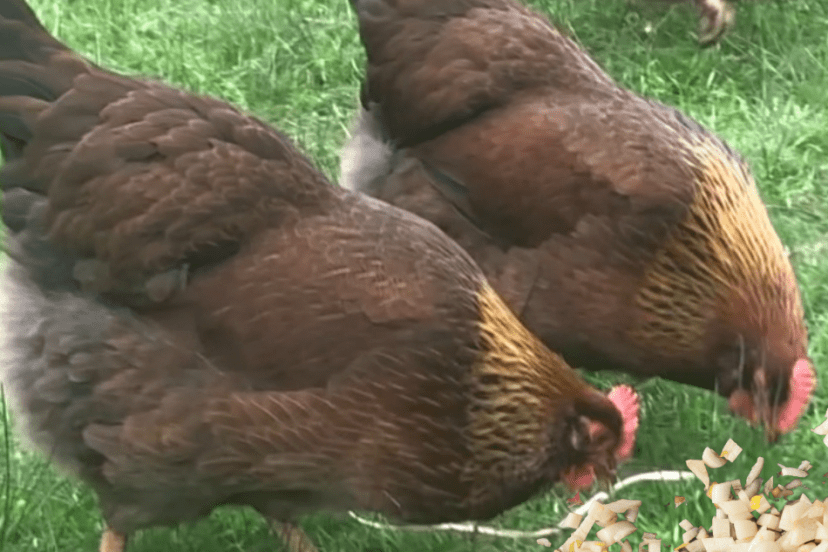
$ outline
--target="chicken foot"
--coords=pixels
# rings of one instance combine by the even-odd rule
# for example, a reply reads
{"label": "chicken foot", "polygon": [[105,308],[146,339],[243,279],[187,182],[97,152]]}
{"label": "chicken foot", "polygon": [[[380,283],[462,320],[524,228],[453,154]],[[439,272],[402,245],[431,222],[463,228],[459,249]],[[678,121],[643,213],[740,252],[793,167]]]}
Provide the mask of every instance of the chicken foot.
{"label": "chicken foot", "polygon": [[317,547],[299,526],[293,523],[271,520],[271,526],[272,530],[284,544],[287,552],[318,552]]}
{"label": "chicken foot", "polygon": [[102,535],[99,548],[99,552],[125,552],[127,536],[116,531],[110,528],[106,528]]}
{"label": "chicken foot", "polygon": [[699,43],[703,46],[708,46],[717,42],[732,25],[734,20],[735,13],[733,7],[725,0],[696,0],[695,3],[700,14]]}

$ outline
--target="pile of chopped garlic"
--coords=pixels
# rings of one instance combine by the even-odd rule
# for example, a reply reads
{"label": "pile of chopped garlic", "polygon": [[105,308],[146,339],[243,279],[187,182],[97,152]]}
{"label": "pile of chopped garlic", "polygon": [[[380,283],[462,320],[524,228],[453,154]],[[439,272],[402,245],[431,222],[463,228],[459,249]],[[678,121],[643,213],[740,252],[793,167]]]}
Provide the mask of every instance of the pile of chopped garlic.
{"label": "pile of chopped garlic", "polygon": [[[779,483],[775,485],[773,476],[765,482],[759,476],[764,465],[764,458],[759,457],[747,476],[743,486],[739,479],[720,483],[711,482],[707,469],[715,469],[735,460],[743,450],[730,438],[719,455],[712,448],[706,448],[700,460],[687,460],[687,468],[700,479],[717,510],[709,529],[694,525],[686,519],[679,524],[684,531],[682,544],[674,550],[681,552],[828,552],[828,499],[811,501],[804,493],[798,500],[787,500],[802,483],[812,466],[810,462],[804,461],[796,468],[779,465],[780,471],[777,475],[781,478],[794,478],[785,484]],[[609,546],[619,543],[621,552],[632,552],[632,545],[625,539],[637,530],[634,523],[642,501],[619,500],[608,504],[594,502],[585,517],[571,512],[564,523],[575,531],[558,551],[562,552],[605,552]],[[661,541],[652,533],[644,533],[638,552],[661,552]],[[826,421],[811,431],[825,437],[824,443],[828,446],[828,411],[826,411]],[[597,540],[586,541],[594,525],[598,525]],[[768,497],[784,503],[780,510],[770,504]],[[539,539],[539,544],[552,546],[546,539]],[[684,501],[676,496],[676,506]],[[624,520],[617,519],[622,512]]]}

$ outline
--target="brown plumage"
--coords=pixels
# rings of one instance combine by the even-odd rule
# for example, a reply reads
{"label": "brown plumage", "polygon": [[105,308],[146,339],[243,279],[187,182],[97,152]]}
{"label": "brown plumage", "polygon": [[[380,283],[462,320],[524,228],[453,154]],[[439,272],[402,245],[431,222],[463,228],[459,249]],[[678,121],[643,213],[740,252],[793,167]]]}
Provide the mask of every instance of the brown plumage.
{"label": "brown plumage", "polygon": [[584,51],[538,14],[512,0],[353,0],[368,61],[361,109],[342,159],[343,185],[366,192],[434,222],[467,250],[526,325],[570,362],[592,369],[614,368],[713,389],[730,398],[732,410],[766,424],[769,438],[794,427],[815,385],[813,368],[807,357],[807,337],[797,280],[744,161],[724,142],[679,112],[619,87]]}
{"label": "brown plumage", "polygon": [[108,528],[101,542],[101,551],[119,552],[129,534],[141,528],[192,520],[223,504],[249,504],[271,519],[289,522],[308,510],[375,510],[406,521],[427,522],[492,517],[558,480],[577,485],[612,476],[618,457],[630,455],[637,421],[637,397],[622,387],[608,397],[591,388],[517,321],[466,253],[430,223],[378,201],[330,185],[279,132],[217,100],[193,95],[155,82],[118,76],[92,65],[51,37],[22,0],[0,0],[0,144],[6,163],[0,174],[10,262],[2,280],[0,372],[23,435],[64,469],[89,484],[97,494]]}

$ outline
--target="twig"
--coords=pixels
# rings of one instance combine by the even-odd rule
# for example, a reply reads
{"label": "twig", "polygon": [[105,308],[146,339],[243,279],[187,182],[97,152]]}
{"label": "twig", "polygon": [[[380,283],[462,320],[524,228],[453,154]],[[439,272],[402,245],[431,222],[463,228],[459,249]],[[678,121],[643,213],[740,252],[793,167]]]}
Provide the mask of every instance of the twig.
{"label": "twig", "polygon": [[[559,526],[530,531],[503,529],[471,523],[447,523],[432,525],[397,525],[374,521],[366,519],[352,511],[348,511],[350,516],[365,525],[378,529],[387,529],[400,531],[421,532],[451,531],[465,533],[479,532],[477,533],[507,538],[518,539],[526,538],[533,539],[558,535],[565,529]],[[615,491],[642,481],[679,481],[697,478],[692,472],[667,470],[642,473],[628,477],[614,485]],[[587,512],[593,503],[598,500],[604,500],[610,496],[605,492],[601,491],[590,498],[587,502],[576,509],[575,513],[582,515]]]}

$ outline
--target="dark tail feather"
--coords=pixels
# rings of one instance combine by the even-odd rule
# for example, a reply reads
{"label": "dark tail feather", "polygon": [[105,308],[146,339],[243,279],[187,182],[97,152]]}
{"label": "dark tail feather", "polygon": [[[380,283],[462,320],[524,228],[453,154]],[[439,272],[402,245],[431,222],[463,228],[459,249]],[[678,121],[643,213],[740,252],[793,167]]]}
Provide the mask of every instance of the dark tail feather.
{"label": "dark tail feather", "polygon": [[[49,200],[47,193],[51,178],[43,175],[57,172],[56,168],[71,151],[71,144],[76,142],[97,124],[99,110],[123,91],[116,86],[97,88],[101,83],[92,78],[83,83],[81,75],[89,73],[94,66],[50,35],[24,0],[0,0],[0,151],[3,157],[0,172],[2,222],[6,229],[0,247],[34,283],[42,289],[76,292],[78,287],[74,274],[79,258],[72,251],[57,244],[49,238],[47,219]],[[73,98],[70,91],[78,86],[83,90]]]}
{"label": "dark tail feather", "polygon": [[33,135],[32,129],[36,116],[70,88],[77,72],[85,67],[85,63],[45,29],[29,6],[22,0],[0,0],[0,152],[6,165],[0,175],[0,188],[5,189],[20,185],[14,178],[14,162],[22,156],[23,150]]}
{"label": "dark tail feather", "polygon": [[[19,96],[26,96],[49,101],[53,101],[63,93],[72,82],[67,82],[66,77],[48,65],[40,65],[24,61],[9,61],[0,61],[0,97]],[[0,23],[0,33],[2,33],[2,23]]]}
{"label": "dark tail feather", "polygon": [[74,53],[50,34],[42,25],[28,5],[22,0],[0,0],[0,97],[15,96],[28,96],[53,101],[71,85],[71,74],[81,62]]}
{"label": "dark tail feather", "polygon": [[42,25],[33,11],[24,0],[0,0],[0,18],[8,20],[18,21],[34,29],[38,29],[49,34]]}
{"label": "dark tail feather", "polygon": [[[26,167],[23,155],[23,151],[33,136],[33,128],[36,116],[50,105],[47,101],[25,96],[13,96],[5,97],[0,93],[0,152],[3,158],[3,166],[0,172],[0,190],[6,190],[17,187],[29,188],[31,183],[29,182],[31,171]],[[0,83],[3,83],[3,73],[0,67]]]}
{"label": "dark tail feather", "polygon": [[41,23],[28,5],[22,0],[0,0],[0,61],[5,60],[24,61],[36,64],[44,64],[55,51],[68,51],[67,47],[51,35]]}
{"label": "dark tail feather", "polygon": [[[0,151],[3,157],[3,166],[0,172],[0,188],[2,192],[2,222],[7,228],[3,248],[12,258],[31,257],[31,251],[45,248],[43,224],[38,220],[46,206],[47,201],[44,195],[25,190],[31,186],[31,168],[27,167],[23,152],[33,136],[35,122],[39,114],[71,86],[72,76],[65,62],[56,68],[51,62],[60,53],[68,62],[72,55],[68,49],[48,33],[29,6],[23,0],[0,0]],[[66,261],[53,255],[47,266],[38,266],[36,271],[44,275],[55,272],[56,264],[65,265]]]}

